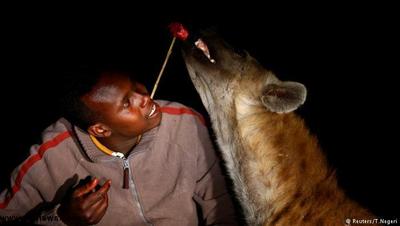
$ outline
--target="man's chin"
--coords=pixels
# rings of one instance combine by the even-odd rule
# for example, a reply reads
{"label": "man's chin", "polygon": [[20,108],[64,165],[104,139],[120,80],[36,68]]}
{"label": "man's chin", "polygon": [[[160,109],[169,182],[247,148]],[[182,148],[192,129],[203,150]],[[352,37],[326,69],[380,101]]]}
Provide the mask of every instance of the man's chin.
{"label": "man's chin", "polygon": [[150,123],[150,127],[149,130],[150,130],[160,125],[162,117],[162,115],[160,111],[158,114],[153,116],[153,117],[149,119]]}

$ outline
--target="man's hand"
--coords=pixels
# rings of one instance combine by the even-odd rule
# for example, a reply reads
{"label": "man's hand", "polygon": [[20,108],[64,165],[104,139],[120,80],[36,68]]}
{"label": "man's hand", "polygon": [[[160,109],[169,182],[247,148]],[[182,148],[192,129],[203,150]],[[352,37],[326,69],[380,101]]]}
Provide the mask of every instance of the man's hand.
{"label": "man's hand", "polygon": [[71,194],[62,202],[58,210],[58,214],[63,222],[69,225],[78,225],[95,224],[99,222],[104,215],[108,206],[108,195],[107,193],[111,185],[111,181],[107,180],[98,190],[95,190],[98,185],[99,181],[95,178],[85,184],[75,187]]}

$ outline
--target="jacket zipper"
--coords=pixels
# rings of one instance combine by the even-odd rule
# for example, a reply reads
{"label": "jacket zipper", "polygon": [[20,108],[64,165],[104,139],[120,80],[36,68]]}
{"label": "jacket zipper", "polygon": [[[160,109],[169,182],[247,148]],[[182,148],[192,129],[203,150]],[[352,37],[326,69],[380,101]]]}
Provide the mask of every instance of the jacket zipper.
{"label": "jacket zipper", "polygon": [[139,214],[144,222],[148,225],[152,225],[154,224],[150,223],[144,215],[144,212],[143,207],[139,199],[139,198],[134,181],[132,176],[130,176],[130,167],[128,159],[124,157],[122,157],[123,163],[123,171],[124,169],[123,176],[124,176],[123,181],[123,187],[124,189],[128,189],[130,188],[132,194],[136,202],[136,204],[139,210]]}
{"label": "jacket zipper", "polygon": [[130,179],[128,178],[130,178],[129,171],[129,166],[126,158],[125,157],[121,158],[123,159],[123,189],[129,189],[129,183]]}

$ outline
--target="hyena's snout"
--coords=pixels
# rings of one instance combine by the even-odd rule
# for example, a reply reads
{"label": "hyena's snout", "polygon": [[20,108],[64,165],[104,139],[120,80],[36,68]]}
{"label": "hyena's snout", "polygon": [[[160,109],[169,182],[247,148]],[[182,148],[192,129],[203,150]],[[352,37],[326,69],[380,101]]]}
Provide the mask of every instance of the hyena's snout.
{"label": "hyena's snout", "polygon": [[208,36],[200,35],[193,35],[190,39],[183,44],[183,53],[185,58],[191,58],[199,63],[205,64],[205,65],[210,63],[215,64],[216,62],[216,49],[213,45],[212,37]]}
{"label": "hyena's snout", "polygon": [[196,59],[199,63],[203,63],[209,65],[214,64],[218,67],[238,62],[233,62],[233,56],[246,57],[248,53],[229,42],[229,44],[218,34],[214,31],[207,30],[205,31],[201,31],[193,34],[189,38],[183,45],[183,51],[184,55],[188,57],[190,56]]}
{"label": "hyena's snout", "polygon": [[[221,37],[214,33],[210,32],[211,33],[204,33],[204,35],[200,35],[190,41],[186,41],[183,45],[183,54],[186,65],[189,71],[192,71],[191,75],[195,75],[208,79],[216,80],[221,79],[228,79],[228,83],[235,75],[242,72],[245,67],[248,63],[250,58],[247,52],[240,48],[236,48],[224,41]],[[206,78],[207,77],[213,77],[211,78]]]}

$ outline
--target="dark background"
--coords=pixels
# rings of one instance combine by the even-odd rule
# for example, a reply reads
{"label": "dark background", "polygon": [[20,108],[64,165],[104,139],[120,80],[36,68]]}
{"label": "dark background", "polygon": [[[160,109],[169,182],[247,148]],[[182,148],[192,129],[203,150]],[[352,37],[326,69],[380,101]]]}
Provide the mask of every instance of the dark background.
{"label": "dark background", "polygon": [[[311,131],[318,137],[331,165],[337,169],[339,183],[351,197],[370,209],[379,216],[390,218],[398,217],[399,190],[398,125],[398,92],[397,83],[399,60],[398,27],[399,15],[394,6],[372,5],[295,5],[282,7],[250,5],[239,6],[234,9],[198,2],[185,8],[173,9],[156,6],[144,8],[123,6],[98,10],[95,6],[83,9],[79,5],[69,8],[48,5],[38,11],[28,8],[4,7],[2,11],[10,13],[3,16],[1,30],[2,88],[1,92],[2,114],[2,139],[0,184],[2,188],[8,182],[11,170],[27,157],[30,145],[39,141],[41,131],[58,118],[60,113],[56,103],[62,92],[61,74],[80,64],[108,62],[124,65],[140,72],[147,87],[151,90],[162,64],[172,37],[166,26],[173,21],[180,21],[190,28],[204,28],[212,26],[234,46],[245,49],[265,66],[275,72],[280,79],[299,81],[308,87],[308,97],[305,104],[297,111],[305,120]],[[205,111],[195,90],[191,84],[180,54],[178,41],[165,71],[155,98],[178,101],[194,108],[205,115]]]}

